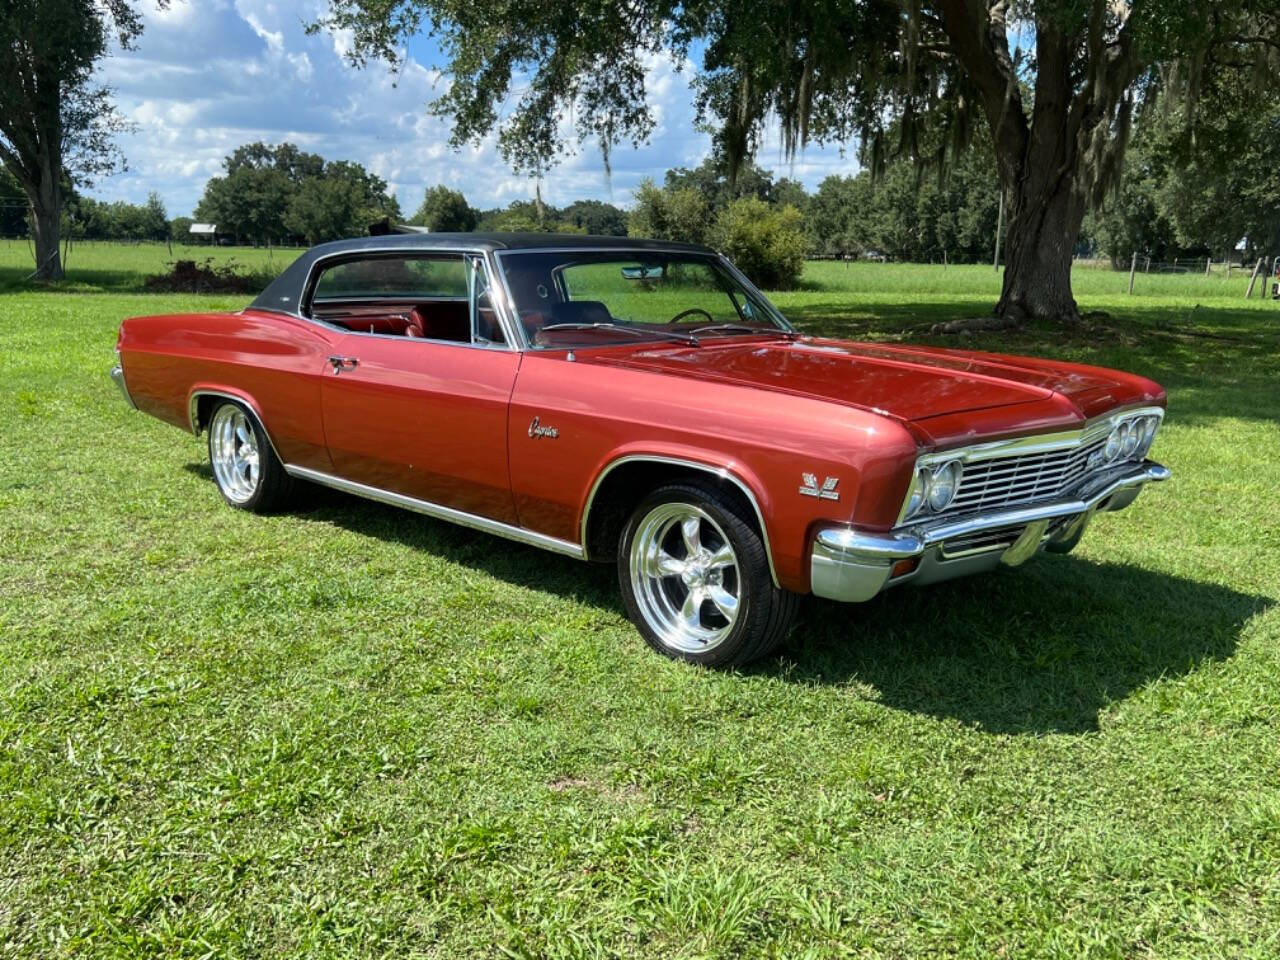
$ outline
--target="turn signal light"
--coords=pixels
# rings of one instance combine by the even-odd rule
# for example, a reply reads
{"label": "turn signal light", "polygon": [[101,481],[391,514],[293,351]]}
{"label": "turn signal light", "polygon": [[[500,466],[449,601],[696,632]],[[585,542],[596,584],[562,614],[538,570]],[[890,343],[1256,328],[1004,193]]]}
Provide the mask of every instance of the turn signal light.
{"label": "turn signal light", "polygon": [[904,576],[915,571],[919,565],[920,561],[920,557],[912,557],[899,560],[895,562],[891,570],[891,579]]}

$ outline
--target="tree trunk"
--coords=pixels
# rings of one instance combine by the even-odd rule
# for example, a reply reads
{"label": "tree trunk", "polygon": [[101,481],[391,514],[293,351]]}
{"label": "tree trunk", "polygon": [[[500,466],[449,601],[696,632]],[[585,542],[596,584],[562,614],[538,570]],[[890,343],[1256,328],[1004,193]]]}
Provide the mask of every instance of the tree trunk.
{"label": "tree trunk", "polygon": [[62,205],[61,186],[58,179],[61,172],[61,165],[52,163],[46,153],[40,157],[40,181],[31,197],[33,238],[36,258],[35,278],[48,281],[59,280],[64,277],[60,247],[61,209]]}
{"label": "tree trunk", "polygon": [[1020,187],[1014,189],[1005,248],[1005,268],[1001,297],[995,309],[996,315],[1011,321],[1034,319],[1070,324],[1079,322],[1079,312],[1071,289],[1071,271],[1074,246],[1079,234],[1086,205],[1076,190],[1060,182],[1049,184],[1033,175],[1022,179]]}
{"label": "tree trunk", "polygon": [[32,224],[36,263],[34,278],[49,281],[61,279],[65,276],[61,262],[60,239],[60,215],[43,209],[35,209]]}

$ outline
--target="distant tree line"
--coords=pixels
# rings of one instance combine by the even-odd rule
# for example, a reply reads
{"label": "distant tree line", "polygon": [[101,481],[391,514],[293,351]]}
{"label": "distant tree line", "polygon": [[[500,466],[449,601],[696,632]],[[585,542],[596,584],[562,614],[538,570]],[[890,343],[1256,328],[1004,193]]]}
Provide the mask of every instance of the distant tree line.
{"label": "distant tree line", "polygon": [[164,203],[156,192],[151,192],[144,204],[133,204],[123,201],[103,202],[71,192],[64,206],[62,233],[64,238],[102,240],[163,241],[170,239],[170,225]]}
{"label": "distant tree line", "polygon": [[[866,167],[853,176],[828,176],[812,194],[798,182],[747,164],[733,179],[715,154],[696,167],[667,170],[661,184],[645,179],[634,192],[629,211],[600,200],[578,200],[560,208],[536,198],[485,209],[473,206],[461,192],[441,184],[428,189],[408,222],[438,232],[551,232],[641,236],[710,244],[728,254],[756,281],[774,287],[794,284],[805,256],[870,257],[910,261],[989,262],[994,252],[1000,195],[990,149],[978,142],[942,169],[900,158],[886,162],[872,174],[875,157],[859,156]],[[1215,112],[1208,143],[1191,144],[1184,104],[1176,102],[1145,116],[1133,135],[1125,178],[1099,209],[1086,219],[1076,252],[1110,257],[1118,267],[1134,254],[1155,259],[1232,256],[1244,237],[1244,256],[1280,249],[1280,103],[1259,103],[1243,89]],[[289,143],[240,146],[223,161],[223,173],[208,180],[194,219],[216,223],[219,234],[244,241],[310,243],[365,234],[378,219],[403,220],[399,203],[384,181],[355,162],[329,160]],[[190,217],[167,218],[163,200],[153,192],[143,204],[98,201],[78,194],[67,182],[62,234],[76,239],[193,241]],[[24,235],[30,227],[23,189],[8,172],[0,169],[0,235]]]}

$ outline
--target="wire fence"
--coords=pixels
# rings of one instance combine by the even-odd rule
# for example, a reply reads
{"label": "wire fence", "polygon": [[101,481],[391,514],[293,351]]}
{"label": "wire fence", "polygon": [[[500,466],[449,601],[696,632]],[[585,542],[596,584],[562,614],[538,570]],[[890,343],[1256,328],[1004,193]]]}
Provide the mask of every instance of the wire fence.
{"label": "wire fence", "polygon": [[1171,261],[1162,261],[1134,252],[1131,257],[1129,270],[1128,293],[1132,295],[1142,278],[1153,274],[1211,278],[1216,277],[1229,281],[1237,278],[1243,285],[1245,299],[1253,298],[1255,290],[1260,298],[1280,299],[1280,255],[1261,256],[1252,261],[1225,259],[1218,262],[1211,258],[1175,258]]}

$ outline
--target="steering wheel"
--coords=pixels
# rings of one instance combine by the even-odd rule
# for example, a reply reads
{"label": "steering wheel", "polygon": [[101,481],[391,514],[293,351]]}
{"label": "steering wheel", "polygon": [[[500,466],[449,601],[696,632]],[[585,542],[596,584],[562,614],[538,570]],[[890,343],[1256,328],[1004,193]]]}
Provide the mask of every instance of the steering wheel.
{"label": "steering wheel", "polygon": [[710,323],[715,323],[714,317],[707,311],[701,308],[695,307],[682,311],[667,321],[667,325],[675,324],[687,316],[694,314],[702,314]]}

